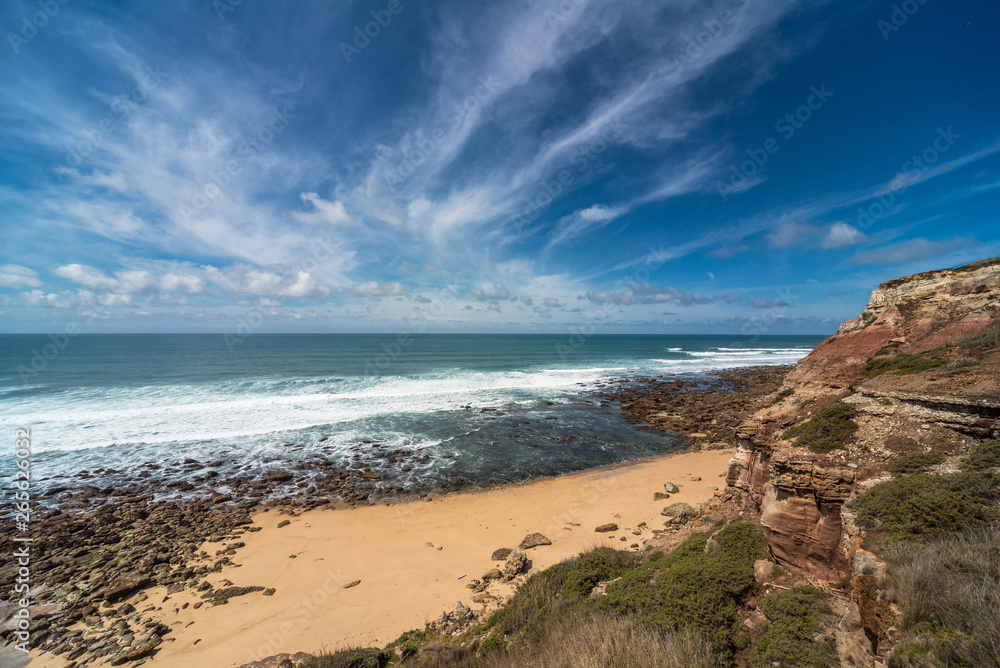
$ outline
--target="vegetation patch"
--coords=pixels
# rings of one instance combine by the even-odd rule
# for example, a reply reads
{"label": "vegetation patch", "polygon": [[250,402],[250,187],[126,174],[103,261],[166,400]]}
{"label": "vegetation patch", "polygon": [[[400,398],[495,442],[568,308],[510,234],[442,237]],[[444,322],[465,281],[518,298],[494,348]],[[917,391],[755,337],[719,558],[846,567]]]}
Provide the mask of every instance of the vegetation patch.
{"label": "vegetation patch", "polygon": [[851,442],[858,427],[857,423],[853,420],[856,414],[856,409],[853,405],[841,402],[825,409],[806,422],[786,430],[783,435],[784,439],[796,438],[793,445],[797,447],[806,447],[817,453],[824,454],[836,449],[844,449]]}
{"label": "vegetation patch", "polygon": [[964,468],[971,471],[985,471],[989,469],[1000,467],[1000,439],[979,443],[972,451],[970,455],[969,461]]}
{"label": "vegetation patch", "polygon": [[897,476],[906,475],[923,472],[934,466],[938,465],[944,462],[945,458],[943,454],[932,451],[930,452],[912,452],[903,455],[893,462],[891,469],[892,473]]}
{"label": "vegetation patch", "polygon": [[911,544],[897,547],[887,555],[888,566],[885,585],[887,595],[900,606],[903,614],[901,625],[908,638],[894,651],[893,664],[900,666],[996,666],[1000,646],[1000,532],[991,530],[950,537],[923,545]]}
{"label": "vegetation patch", "polygon": [[1000,494],[1000,476],[987,471],[964,471],[958,474],[938,475],[918,473],[878,484],[860,496],[855,503],[858,510],[857,521],[860,526],[887,532],[890,543],[918,541],[980,528],[997,519],[999,514],[993,504]]}
{"label": "vegetation patch", "polygon": [[814,637],[822,628],[824,623],[833,619],[833,613],[826,601],[828,595],[813,586],[802,586],[764,597],[759,601],[759,608],[772,622],[751,653],[751,665],[755,668],[770,668],[775,665],[809,668],[832,668],[838,665],[838,657],[836,645],[832,637],[821,643],[814,642]]}
{"label": "vegetation patch", "polygon": [[734,522],[714,534],[704,533],[696,534],[669,554],[663,555],[627,572],[619,581],[609,586],[606,596],[597,599],[598,608],[618,615],[627,614],[635,615],[652,628],[662,630],[687,630],[706,637],[717,661],[723,665],[729,665],[735,651],[746,644],[746,635],[740,625],[739,609],[760,587],[753,577],[753,563],[767,555],[766,545],[759,527],[749,522]]}
{"label": "vegetation patch", "polygon": [[385,668],[389,662],[389,656],[380,650],[369,648],[357,648],[343,650],[331,653],[326,653],[299,664],[298,668]]}
{"label": "vegetation patch", "polygon": [[873,357],[867,361],[865,371],[866,377],[875,377],[893,371],[898,375],[909,375],[935,368],[946,364],[946,360],[934,360],[920,355],[908,354],[900,354],[892,357]]}

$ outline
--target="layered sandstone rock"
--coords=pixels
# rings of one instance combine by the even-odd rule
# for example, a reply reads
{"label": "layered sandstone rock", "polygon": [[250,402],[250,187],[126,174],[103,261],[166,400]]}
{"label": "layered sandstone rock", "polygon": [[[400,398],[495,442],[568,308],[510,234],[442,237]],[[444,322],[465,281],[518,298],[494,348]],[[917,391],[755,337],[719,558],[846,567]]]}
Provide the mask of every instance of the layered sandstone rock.
{"label": "layered sandstone rock", "polygon": [[[782,390],[774,394],[774,404],[755,413],[737,428],[740,449],[730,464],[726,483],[748,495],[757,505],[771,550],[779,561],[811,571],[834,581],[848,576],[850,561],[861,542],[843,505],[853,495],[886,478],[891,460],[902,452],[933,447],[944,452],[961,453],[973,440],[1000,436],[1000,351],[989,345],[971,346],[970,338],[997,327],[1000,304],[1000,259],[926,273],[886,282],[873,292],[869,303],[858,318],[842,325],[836,334],[822,343],[787,375]],[[793,440],[782,438],[786,429],[810,419],[823,409],[841,401],[855,405],[858,430],[846,448],[821,455],[793,445]],[[865,366],[871,358],[890,359],[903,354],[924,355],[940,366],[904,376],[893,372],[869,378]]]}

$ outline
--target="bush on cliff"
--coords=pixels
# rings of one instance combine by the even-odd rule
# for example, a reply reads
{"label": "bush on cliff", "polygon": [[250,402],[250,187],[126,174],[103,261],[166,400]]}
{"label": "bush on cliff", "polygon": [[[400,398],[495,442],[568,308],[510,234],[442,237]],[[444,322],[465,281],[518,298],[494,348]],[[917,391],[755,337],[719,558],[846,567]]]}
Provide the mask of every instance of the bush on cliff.
{"label": "bush on cliff", "polygon": [[745,646],[746,637],[740,626],[739,608],[759,587],[753,576],[753,562],[767,555],[766,543],[758,526],[747,522],[734,522],[714,534],[704,533],[696,534],[669,554],[663,555],[625,573],[620,580],[608,587],[606,596],[597,599],[598,608],[618,614],[633,614],[654,628],[665,630],[685,629],[704,635],[708,640],[717,661],[724,665],[730,663],[735,650]]}
{"label": "bush on cliff", "polygon": [[1000,439],[979,443],[970,454],[969,461],[964,468],[973,471],[984,471],[993,468],[1000,468]]}
{"label": "bush on cliff", "polygon": [[945,461],[945,457],[941,453],[933,452],[912,452],[903,455],[893,462],[891,469],[892,473],[898,476],[922,472]]}
{"label": "bush on cliff", "polygon": [[383,668],[389,664],[389,656],[378,649],[368,648],[352,648],[324,654],[299,664],[298,668]]}
{"label": "bush on cliff", "polygon": [[994,529],[945,538],[922,545],[909,544],[898,547],[887,554],[888,568],[884,585],[888,595],[902,610],[901,629],[908,633],[907,639],[896,649],[892,664],[901,667],[959,666],[1000,666],[1000,532]]}
{"label": "bush on cliff", "polygon": [[751,665],[755,668],[770,668],[775,665],[794,666],[801,668],[831,668],[839,664],[836,645],[832,637],[821,643],[814,642],[814,637],[822,628],[824,624],[832,622],[834,615],[826,601],[829,596],[815,587],[804,586],[768,595],[760,600],[759,607],[772,622],[751,652]]}
{"label": "bush on cliff", "polygon": [[925,539],[958,533],[979,528],[998,518],[998,511],[993,505],[1000,493],[1000,476],[986,471],[968,471],[957,474],[935,475],[920,473],[895,479],[875,486],[860,496],[855,503],[858,509],[857,521],[860,526],[886,532],[890,538],[890,543]]}
{"label": "bush on cliff", "polygon": [[856,409],[854,405],[841,402],[825,409],[806,422],[786,430],[783,435],[785,439],[796,438],[793,446],[798,447],[806,447],[812,451],[823,455],[835,449],[843,449],[850,443],[858,427],[857,423],[853,419],[856,414]]}
{"label": "bush on cliff", "polygon": [[897,375],[907,375],[917,373],[944,365],[947,360],[933,360],[919,355],[909,354],[902,354],[891,357],[874,357],[868,360],[865,371],[867,377],[875,377],[894,370]]}

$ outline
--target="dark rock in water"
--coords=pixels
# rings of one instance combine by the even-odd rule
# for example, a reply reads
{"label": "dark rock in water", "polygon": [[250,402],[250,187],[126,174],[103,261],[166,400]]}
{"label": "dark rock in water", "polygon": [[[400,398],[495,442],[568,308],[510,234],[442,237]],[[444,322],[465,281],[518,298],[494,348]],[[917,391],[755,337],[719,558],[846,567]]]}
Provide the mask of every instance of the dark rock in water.
{"label": "dark rock in water", "polygon": [[538,532],[526,535],[519,545],[518,549],[524,550],[540,546],[553,544],[548,538]]}
{"label": "dark rock in water", "polygon": [[599,532],[600,533],[616,531],[618,530],[618,525],[615,523],[611,523],[607,524],[601,525],[595,528],[595,532]]}
{"label": "dark rock in water", "polygon": [[492,553],[491,560],[496,561],[505,561],[509,555],[513,551],[509,548],[499,548]]}

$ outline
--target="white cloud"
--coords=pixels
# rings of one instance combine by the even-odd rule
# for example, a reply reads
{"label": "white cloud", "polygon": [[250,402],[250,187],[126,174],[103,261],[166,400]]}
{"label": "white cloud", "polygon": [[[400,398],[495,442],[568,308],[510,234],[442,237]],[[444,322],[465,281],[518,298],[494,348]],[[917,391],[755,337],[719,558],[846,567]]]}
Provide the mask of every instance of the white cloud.
{"label": "white cloud", "polygon": [[932,241],[925,238],[918,238],[879,249],[859,252],[850,259],[853,264],[874,265],[880,265],[897,264],[934,258],[943,256],[952,251],[973,246],[979,243],[975,238],[956,237],[950,240]]}
{"label": "white cloud", "polygon": [[843,222],[835,222],[829,229],[821,244],[824,249],[842,249],[865,242],[869,239],[864,233],[852,226]]}
{"label": "white cloud", "polygon": [[37,272],[29,268],[15,264],[8,264],[4,265],[0,265],[0,287],[13,289],[28,288],[39,288],[43,286],[42,282],[38,277]]}
{"label": "white cloud", "polygon": [[771,232],[766,235],[767,243],[772,248],[787,248],[807,241],[811,239],[821,232],[820,228],[813,225],[787,222],[781,224]]}
{"label": "white cloud", "polygon": [[308,212],[293,212],[293,217],[305,223],[314,224],[324,223],[336,226],[353,225],[354,221],[349,216],[343,203],[339,201],[327,201],[315,193],[305,192],[300,195],[302,201],[312,203],[314,211]]}

